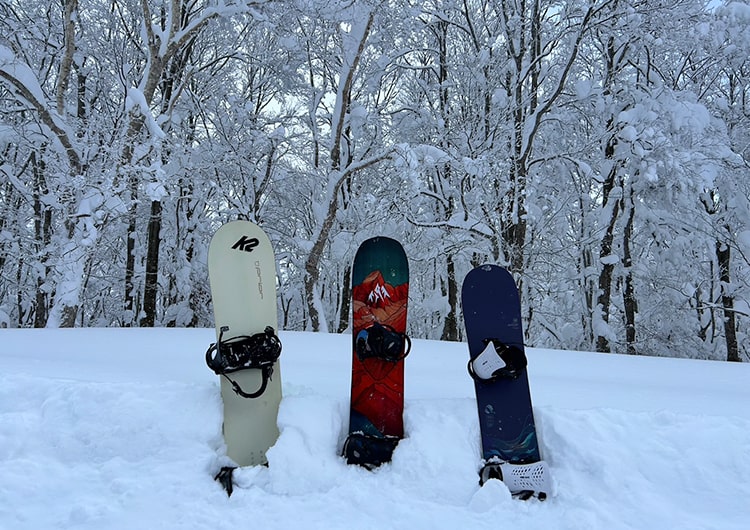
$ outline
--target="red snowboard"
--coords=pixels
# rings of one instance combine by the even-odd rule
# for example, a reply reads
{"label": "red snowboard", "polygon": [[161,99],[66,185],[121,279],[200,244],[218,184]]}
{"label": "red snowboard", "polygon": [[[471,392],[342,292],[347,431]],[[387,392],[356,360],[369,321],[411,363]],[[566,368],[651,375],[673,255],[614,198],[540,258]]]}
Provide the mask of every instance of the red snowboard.
{"label": "red snowboard", "polygon": [[[352,271],[353,325],[352,383],[349,436],[344,447],[344,454],[348,462],[370,467],[375,467],[390,460],[392,452],[403,435],[403,400],[404,372],[403,355],[408,352],[409,340],[405,336],[408,296],[408,263],[402,247],[396,240],[378,236],[362,243],[355,257]],[[369,342],[375,342],[373,336],[383,336],[386,346],[396,347],[398,351],[388,359],[370,351],[362,346],[369,333]]]}

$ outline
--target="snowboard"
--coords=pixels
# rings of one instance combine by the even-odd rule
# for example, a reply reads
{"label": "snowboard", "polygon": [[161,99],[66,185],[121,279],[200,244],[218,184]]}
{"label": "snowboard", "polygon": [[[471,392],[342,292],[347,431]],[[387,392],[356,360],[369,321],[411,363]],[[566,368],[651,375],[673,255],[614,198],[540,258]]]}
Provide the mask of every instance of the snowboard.
{"label": "snowboard", "polygon": [[351,269],[352,293],[352,368],[349,430],[343,451],[347,462],[372,469],[390,461],[393,451],[404,433],[403,421],[404,359],[410,348],[410,342],[405,333],[407,316],[409,280],[408,261],[400,243],[388,237],[374,237],[363,242],[356,253]]}
{"label": "snowboard", "polygon": [[483,467],[480,473],[480,485],[493,478],[498,478],[504,481],[512,493],[527,498],[535,494],[543,499],[549,492],[549,480],[546,465],[541,459],[531,400],[523,335],[519,294],[514,279],[506,269],[493,265],[483,265],[470,271],[465,278],[462,287],[462,307],[470,357],[468,368],[474,380],[480,427]]}
{"label": "snowboard", "polygon": [[[237,360],[230,373],[220,373],[220,389],[223,406],[223,434],[226,445],[227,456],[239,466],[266,465],[266,452],[278,438],[277,416],[281,397],[281,377],[278,360],[264,355],[269,341],[280,351],[280,343],[277,338],[276,273],[274,253],[269,239],[260,227],[249,221],[233,221],[221,226],[211,239],[208,255],[208,268],[217,339],[207,353],[207,362],[216,361],[219,352],[225,365]],[[231,483],[224,485],[230,495]],[[258,359],[262,360],[262,368],[258,366]]]}

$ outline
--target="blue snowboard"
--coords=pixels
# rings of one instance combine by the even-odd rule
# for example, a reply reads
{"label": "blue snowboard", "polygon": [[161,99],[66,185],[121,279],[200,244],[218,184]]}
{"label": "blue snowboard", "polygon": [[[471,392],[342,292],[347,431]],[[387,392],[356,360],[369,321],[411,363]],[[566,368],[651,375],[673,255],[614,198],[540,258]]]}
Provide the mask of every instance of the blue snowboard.
{"label": "blue snowboard", "polygon": [[[524,347],[519,295],[514,279],[508,271],[495,265],[484,265],[471,270],[465,277],[462,288],[462,307],[471,360],[475,360],[481,354],[483,358],[490,339],[512,350],[515,356],[523,361],[519,369],[512,371],[510,377],[505,375],[486,380],[474,377],[481,435],[483,463],[533,464],[541,460],[532,407]],[[491,354],[501,358],[493,350]],[[529,468],[520,466],[515,469]]]}

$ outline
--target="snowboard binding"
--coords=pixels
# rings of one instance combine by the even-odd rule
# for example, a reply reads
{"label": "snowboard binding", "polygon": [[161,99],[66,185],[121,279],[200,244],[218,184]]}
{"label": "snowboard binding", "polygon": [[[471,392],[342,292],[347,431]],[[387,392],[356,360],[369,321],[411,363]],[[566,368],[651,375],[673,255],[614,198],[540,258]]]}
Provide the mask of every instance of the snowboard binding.
{"label": "snowboard binding", "polygon": [[526,500],[536,496],[539,500],[545,500],[552,489],[546,462],[542,460],[537,462],[525,464],[515,464],[490,459],[484,466],[480,472],[480,486],[484,485],[488,480],[496,479],[502,481],[508,488],[513,496]]}
{"label": "snowboard binding", "polygon": [[398,437],[388,436],[378,436],[368,435],[361,432],[355,432],[348,436],[343,448],[343,455],[346,459],[348,464],[356,464],[371,470],[391,461],[392,455],[400,440]]}
{"label": "snowboard binding", "polygon": [[496,339],[483,339],[485,349],[481,354],[468,362],[467,368],[469,373],[474,380],[484,382],[492,382],[499,379],[517,379],[527,365],[527,359],[522,349],[512,345],[507,345]]}
{"label": "snowboard binding", "polygon": [[409,338],[406,334],[397,332],[391,326],[381,324],[376,322],[371,326],[359,332],[356,338],[355,348],[356,354],[360,361],[370,358],[377,358],[389,362],[395,363],[404,359],[409,353],[411,346],[411,342]]}
{"label": "snowboard binding", "polygon": [[233,490],[233,473],[236,468],[230,466],[226,466],[221,468],[219,472],[214,476],[214,480],[220,483],[223,488],[226,492],[229,498],[232,496]]}
{"label": "snowboard binding", "polygon": [[[246,398],[257,398],[263,394],[273,373],[273,368],[280,355],[282,349],[280,340],[271,326],[267,326],[263,332],[248,336],[240,336],[229,339],[223,341],[223,333],[229,330],[228,326],[222,326],[220,330],[218,342],[210,345],[206,353],[206,362],[209,368],[217,374],[226,378],[232,385],[234,391],[239,395]],[[262,382],[260,387],[256,392],[248,393],[243,390],[238,383],[230,378],[227,374],[246,369],[260,369],[262,373]]]}

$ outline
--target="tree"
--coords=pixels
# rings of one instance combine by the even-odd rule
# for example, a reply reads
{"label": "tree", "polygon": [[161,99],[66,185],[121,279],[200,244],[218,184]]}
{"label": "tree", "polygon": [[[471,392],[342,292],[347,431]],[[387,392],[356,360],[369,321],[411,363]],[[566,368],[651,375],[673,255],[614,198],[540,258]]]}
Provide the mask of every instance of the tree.
{"label": "tree", "polygon": [[107,325],[212,325],[205,261],[209,238],[218,225],[235,218],[253,219],[270,234],[277,255],[281,317],[286,329],[347,330],[349,323],[350,262],[361,240],[381,233],[400,239],[406,248],[412,274],[409,333],[417,337],[461,339],[459,285],[470,267],[489,261],[511,268],[521,291],[528,345],[633,353],[745,360],[750,337],[743,329],[750,314],[748,167],[748,8],[739,2],[601,0],[560,3],[539,0],[394,2],[269,2],[191,0],[102,2],[7,0],[0,9],[0,326]]}
{"label": "tree", "polygon": [[[309,32],[306,26],[300,25],[298,35],[303,40],[306,70],[301,70],[307,83],[305,100],[307,105],[302,122],[308,129],[311,141],[306,151],[308,157],[304,162],[307,169],[306,178],[312,180],[312,203],[308,239],[310,243],[303,261],[305,307],[311,328],[315,330],[327,330],[329,326],[322,303],[323,295],[320,284],[322,263],[350,193],[357,187],[356,179],[375,166],[391,157],[392,148],[381,135],[380,120],[385,119],[380,110],[389,102],[382,95],[380,83],[389,78],[381,73],[384,66],[374,60],[369,49],[369,40],[378,38],[375,31],[377,17],[374,6],[357,5],[335,15],[345,17],[346,24],[335,24],[339,31],[331,40],[324,35],[322,45],[312,45],[318,35]],[[372,68],[376,69],[371,73],[376,81],[371,84],[364,79],[362,72]],[[324,6],[320,15],[331,15]],[[339,317],[343,322],[344,315],[339,312]]]}

